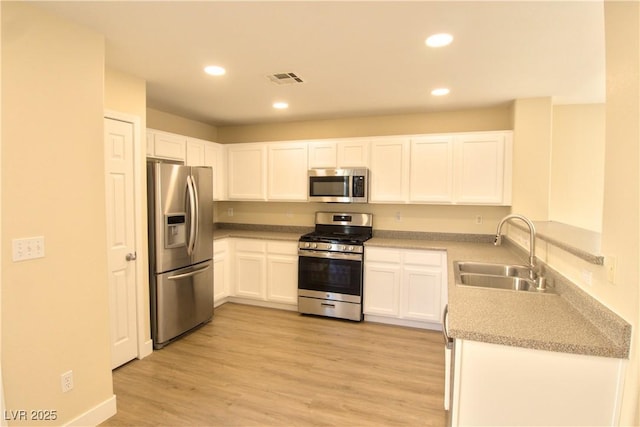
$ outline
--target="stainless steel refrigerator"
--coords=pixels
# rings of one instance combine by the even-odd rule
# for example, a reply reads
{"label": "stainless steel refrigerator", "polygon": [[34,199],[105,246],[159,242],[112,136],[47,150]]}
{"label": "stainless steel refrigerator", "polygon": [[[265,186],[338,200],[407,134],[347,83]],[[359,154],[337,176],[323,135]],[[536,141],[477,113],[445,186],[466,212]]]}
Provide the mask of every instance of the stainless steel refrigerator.
{"label": "stainless steel refrigerator", "polygon": [[212,169],[208,167],[193,167],[148,160],[147,170],[150,293],[152,337],[154,348],[159,349],[184,334],[211,320],[213,313],[213,274]]}

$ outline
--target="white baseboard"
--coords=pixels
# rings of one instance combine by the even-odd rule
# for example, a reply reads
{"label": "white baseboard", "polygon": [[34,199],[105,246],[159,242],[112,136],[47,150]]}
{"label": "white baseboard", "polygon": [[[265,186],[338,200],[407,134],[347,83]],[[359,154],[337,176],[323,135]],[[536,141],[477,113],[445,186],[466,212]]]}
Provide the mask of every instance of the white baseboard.
{"label": "white baseboard", "polygon": [[116,414],[117,410],[116,405],[116,396],[112,395],[111,397],[72,420],[64,425],[67,426],[96,426]]}
{"label": "white baseboard", "polygon": [[298,310],[297,305],[297,301],[295,304],[279,303],[273,302],[240,297],[233,296],[228,298],[228,302],[236,303],[240,304],[251,305],[269,308],[282,309],[280,310],[296,311]]}
{"label": "white baseboard", "polygon": [[441,331],[443,326],[439,325],[441,324],[428,322],[403,319],[374,315],[366,315],[365,313],[364,319],[365,321],[379,323],[408,327],[423,329],[428,329],[432,330]]}

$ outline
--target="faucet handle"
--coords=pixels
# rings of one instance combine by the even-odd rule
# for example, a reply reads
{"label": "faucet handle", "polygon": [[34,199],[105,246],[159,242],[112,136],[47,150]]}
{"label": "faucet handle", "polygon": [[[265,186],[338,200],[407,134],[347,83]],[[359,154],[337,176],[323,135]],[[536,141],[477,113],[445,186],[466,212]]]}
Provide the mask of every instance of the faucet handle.
{"label": "faucet handle", "polygon": [[496,246],[500,246],[502,241],[502,235],[497,233],[494,239],[494,245]]}

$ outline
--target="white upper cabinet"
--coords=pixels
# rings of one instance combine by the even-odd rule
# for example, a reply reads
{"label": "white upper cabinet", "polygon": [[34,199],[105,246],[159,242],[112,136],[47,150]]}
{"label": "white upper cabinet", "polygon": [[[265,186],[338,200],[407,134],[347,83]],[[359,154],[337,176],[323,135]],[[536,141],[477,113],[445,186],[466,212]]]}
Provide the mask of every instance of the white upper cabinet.
{"label": "white upper cabinet", "polygon": [[332,168],[337,168],[337,141],[312,141],[308,143],[308,167],[313,169]]}
{"label": "white upper cabinet", "polygon": [[371,157],[370,202],[387,203],[475,204],[482,205],[511,205],[511,195],[512,132],[506,131],[456,134],[439,134],[384,138],[374,140],[371,146]]}
{"label": "white upper cabinet", "polygon": [[446,135],[437,135],[411,138],[410,186],[409,197],[411,202],[437,202],[450,203],[453,198],[453,137]]}
{"label": "white upper cabinet", "polygon": [[454,176],[455,196],[455,202],[463,204],[486,204],[507,205],[511,204],[511,155],[512,145],[510,133],[502,132],[483,133],[460,135],[455,138],[454,161],[456,172]]}
{"label": "white upper cabinet", "polygon": [[204,145],[204,165],[209,166],[213,168],[213,199],[217,201],[222,200],[227,200],[227,186],[226,149],[224,145],[210,142]]}
{"label": "white upper cabinet", "polygon": [[189,166],[206,166],[205,161],[205,148],[207,141],[197,139],[193,138],[187,138],[186,147],[186,159],[185,164]]}
{"label": "white upper cabinet", "polygon": [[307,201],[307,175],[308,171],[307,160],[308,154],[307,143],[303,142],[295,143],[268,144],[268,187],[267,196],[268,200],[279,201]]}
{"label": "white upper cabinet", "polygon": [[408,198],[409,181],[410,149],[410,142],[408,137],[387,137],[373,140],[371,144],[369,201],[374,202],[391,203],[406,202]]}
{"label": "white upper cabinet", "polygon": [[174,160],[185,161],[186,147],[186,143],[187,137],[165,132],[148,129],[147,132],[147,156],[151,157]]}
{"label": "white upper cabinet", "polygon": [[370,140],[359,140],[343,140],[337,142],[337,166],[340,168],[360,168],[369,167],[369,156]]}
{"label": "white upper cabinet", "polygon": [[266,144],[262,143],[249,143],[245,144],[235,144],[228,146],[227,150],[228,184],[228,200],[266,200],[267,157],[267,151]]}
{"label": "white upper cabinet", "polygon": [[369,140],[364,140],[358,139],[331,140],[321,141],[312,141],[308,142],[309,154],[309,168],[319,169],[322,168],[356,168],[369,167]]}

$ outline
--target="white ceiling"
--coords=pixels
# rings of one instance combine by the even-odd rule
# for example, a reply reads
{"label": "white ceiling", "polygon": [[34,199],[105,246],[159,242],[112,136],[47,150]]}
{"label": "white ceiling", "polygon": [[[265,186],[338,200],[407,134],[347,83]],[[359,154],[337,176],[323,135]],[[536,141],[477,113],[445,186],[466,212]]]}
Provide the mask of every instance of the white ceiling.
{"label": "white ceiling", "polygon": [[[604,18],[602,1],[470,1],[283,1],[279,2],[213,1],[156,1],[52,2],[33,3],[100,32],[106,37],[107,65],[147,80],[147,106],[215,125],[227,125],[387,114],[428,112],[501,105],[517,98],[552,96],[557,104],[604,102]],[[428,35],[447,31],[455,36],[452,45],[439,49],[427,48],[424,41]],[[305,81],[297,85],[275,85],[265,76],[280,72],[295,72]],[[220,78],[203,74],[203,67],[212,64],[224,66],[228,73]],[[433,87],[447,86],[452,90],[448,96],[437,98],[429,94]],[[288,101],[290,108],[281,112],[270,106],[276,100]]]}

